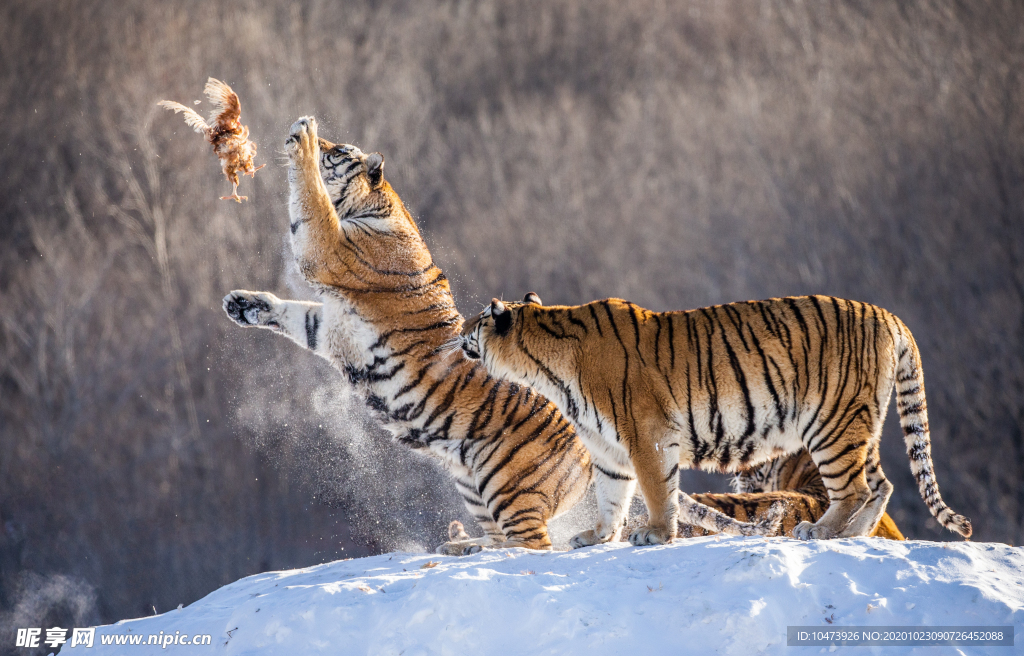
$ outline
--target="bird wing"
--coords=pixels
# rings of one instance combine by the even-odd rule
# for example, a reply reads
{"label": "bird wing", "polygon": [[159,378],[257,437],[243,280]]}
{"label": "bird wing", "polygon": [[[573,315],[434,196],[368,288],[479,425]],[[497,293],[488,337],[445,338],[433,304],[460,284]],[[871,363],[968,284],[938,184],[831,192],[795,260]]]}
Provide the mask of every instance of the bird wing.
{"label": "bird wing", "polygon": [[238,125],[240,116],[240,104],[237,94],[226,84],[212,77],[207,80],[204,92],[215,108],[215,113],[211,114],[210,123],[221,130],[235,129]]}
{"label": "bird wing", "polygon": [[210,131],[210,127],[199,114],[192,109],[176,102],[165,100],[158,102],[159,106],[172,110],[176,113],[183,112],[186,123],[197,132],[203,134],[208,134]]}

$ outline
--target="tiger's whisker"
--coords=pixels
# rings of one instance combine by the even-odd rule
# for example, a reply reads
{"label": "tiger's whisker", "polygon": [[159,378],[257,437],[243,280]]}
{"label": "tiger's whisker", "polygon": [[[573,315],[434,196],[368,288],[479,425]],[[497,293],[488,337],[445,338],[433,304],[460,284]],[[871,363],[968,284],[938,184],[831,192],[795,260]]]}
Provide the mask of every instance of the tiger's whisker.
{"label": "tiger's whisker", "polygon": [[442,359],[445,360],[449,359],[453,354],[460,350],[464,339],[460,336],[456,336],[447,340],[434,349],[434,353],[443,356]]}

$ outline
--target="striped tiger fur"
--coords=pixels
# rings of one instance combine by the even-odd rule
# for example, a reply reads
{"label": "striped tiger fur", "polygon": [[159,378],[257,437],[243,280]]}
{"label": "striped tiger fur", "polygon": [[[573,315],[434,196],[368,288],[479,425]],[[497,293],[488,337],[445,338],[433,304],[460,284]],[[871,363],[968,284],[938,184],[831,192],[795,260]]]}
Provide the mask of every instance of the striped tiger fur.
{"label": "striped tiger fur", "polygon": [[[817,467],[806,450],[800,450],[796,454],[781,457],[739,474],[733,480],[734,492],[729,494],[709,493],[691,495],[694,500],[742,521],[752,522],[766,515],[774,503],[782,503],[784,510],[779,535],[791,536],[801,522],[815,522],[824,514],[829,504],[829,497]],[[884,514],[871,532],[870,536],[898,540],[905,539],[888,513]],[[679,524],[680,537],[695,537],[709,534],[705,529],[687,524]]]}
{"label": "striped tiger fur", "polygon": [[[733,477],[733,493],[703,493],[691,494],[692,499],[732,518],[751,523],[771,522],[771,513],[781,513],[781,518],[776,535],[791,537],[796,526],[803,521],[814,522],[823,515],[829,504],[828,496],[819,472],[805,449],[794,454],[778,458]],[[905,538],[889,515],[885,513],[869,536],[901,541]],[[680,522],[678,526],[678,537],[685,538],[706,536],[714,532],[699,526]],[[627,534],[647,523],[646,513],[637,513],[629,516],[624,528]],[[449,526],[450,540],[469,539],[461,522],[456,521]]]}
{"label": "striped tiger fur", "polygon": [[360,390],[367,404],[398,441],[439,459],[452,475],[469,511],[484,530],[484,537],[473,540],[464,535],[437,548],[440,553],[459,555],[493,545],[551,549],[547,521],[572,507],[584,495],[593,478],[589,454],[557,407],[532,389],[492,378],[481,365],[462,356],[456,344],[463,319],[457,310],[448,282],[434,262],[412,218],[383,175],[383,156],[317,139],[315,119],[305,117],[294,124],[285,146],[289,159],[291,246],[300,271],[318,293],[321,302],[284,301],[267,292],[233,291],[224,298],[224,310],[238,325],[273,329],[330,361]]}
{"label": "striped tiger fur", "polygon": [[879,446],[882,424],[893,388],[913,474],[929,510],[943,526],[966,537],[971,536],[970,520],[951,511],[941,499],[933,471],[920,355],[909,330],[895,315],[875,306],[821,295],[736,303],[682,312],[654,313],[617,298],[581,305],[544,307],[532,292],[520,303],[505,304],[495,298],[486,310],[463,325],[463,351],[482,361],[492,375],[533,386],[554,401],[573,420],[597,467],[622,477],[637,476],[650,517],[648,524],[631,532],[630,541],[637,545],[664,543],[676,536],[681,504],[686,514],[701,506],[677,489],[679,466],[736,471],[806,447],[821,474],[830,504],[819,520],[799,522],[793,534],[800,539],[860,536],[871,532],[881,517],[893,488],[880,469]]}

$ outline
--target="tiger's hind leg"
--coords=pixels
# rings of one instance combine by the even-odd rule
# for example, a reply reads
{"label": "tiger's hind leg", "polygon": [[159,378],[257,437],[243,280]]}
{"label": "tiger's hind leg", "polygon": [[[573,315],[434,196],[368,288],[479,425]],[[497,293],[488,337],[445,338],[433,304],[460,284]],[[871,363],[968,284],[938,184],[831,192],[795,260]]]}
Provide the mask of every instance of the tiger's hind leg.
{"label": "tiger's hind leg", "polygon": [[511,548],[525,548],[539,550],[550,550],[552,546],[547,528],[546,518],[529,512],[506,518],[502,525],[506,528],[504,533],[497,522],[480,516],[475,517],[486,533],[482,538],[469,538],[460,522],[453,522],[449,527],[449,542],[442,544],[436,549],[436,553],[444,555],[470,555],[488,549]]}
{"label": "tiger's hind leg", "polygon": [[881,468],[878,441],[868,451],[865,469],[867,483],[871,491],[871,496],[867,503],[854,517],[847,528],[840,533],[839,537],[857,537],[871,535],[885,511],[888,502],[893,490],[893,486],[886,478]]}
{"label": "tiger's hind leg", "polygon": [[[498,530],[497,525],[492,523],[491,532],[479,538],[471,538],[466,532],[461,522],[455,520],[449,524],[449,541],[438,546],[434,552],[441,555],[456,556],[469,555],[494,546],[504,541]],[[487,525],[488,521],[480,523]],[[498,531],[497,535],[493,531]]]}
{"label": "tiger's hind leg", "polygon": [[501,544],[505,541],[505,536],[481,497],[470,470],[452,465],[452,470],[457,488],[468,510],[484,531],[484,537],[471,539],[460,522],[452,522],[449,526],[449,541],[438,546],[434,553],[456,556],[467,555]]}
{"label": "tiger's hind leg", "polygon": [[872,496],[866,474],[868,455],[872,448],[876,451],[880,430],[880,422],[873,421],[866,411],[862,411],[837,435],[838,430],[821,434],[811,439],[807,446],[813,460],[819,471],[829,496],[830,504],[824,515],[816,523],[802,522],[795,527],[793,534],[797,539],[831,539],[845,534],[856,516],[868,503]]}
{"label": "tiger's hind leg", "polygon": [[491,544],[491,548],[508,548],[517,547],[541,550],[552,550],[552,545],[547,524],[551,512],[547,496],[541,491],[522,489],[518,481],[510,481],[498,489],[497,493],[491,493],[489,500],[489,509],[503,536],[502,541]]}

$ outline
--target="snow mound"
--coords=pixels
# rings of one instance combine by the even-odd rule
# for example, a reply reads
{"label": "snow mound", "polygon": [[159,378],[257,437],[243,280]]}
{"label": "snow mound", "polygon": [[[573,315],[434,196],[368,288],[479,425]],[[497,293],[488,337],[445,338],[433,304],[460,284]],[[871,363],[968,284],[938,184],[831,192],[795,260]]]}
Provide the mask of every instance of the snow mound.
{"label": "snow mound", "polygon": [[[251,576],[221,588],[184,609],[98,628],[92,653],[168,654],[172,653],[283,654],[622,654],[642,645],[655,653],[827,653],[822,647],[786,648],[786,626],[921,626],[1014,625],[1019,649],[1024,640],[1024,549],[1000,544],[901,542],[867,538],[803,542],[782,538],[707,537],[677,541],[670,545],[636,548],[620,542],[567,552],[542,552],[519,549],[488,551],[462,558],[400,553],[334,562],[310,568]],[[102,646],[101,636],[111,634],[160,635],[211,634],[210,646]],[[856,653],[958,653],[958,649],[860,647]],[[1009,655],[1015,647],[960,648],[961,652]]]}

